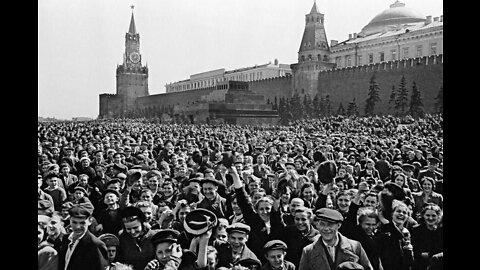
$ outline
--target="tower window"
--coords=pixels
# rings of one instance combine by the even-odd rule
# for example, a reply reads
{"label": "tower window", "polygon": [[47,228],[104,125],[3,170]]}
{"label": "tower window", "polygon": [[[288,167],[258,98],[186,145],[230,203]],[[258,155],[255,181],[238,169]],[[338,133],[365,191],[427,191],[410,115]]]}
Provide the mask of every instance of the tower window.
{"label": "tower window", "polygon": [[321,61],[321,55],[319,53],[317,56],[318,61]]}

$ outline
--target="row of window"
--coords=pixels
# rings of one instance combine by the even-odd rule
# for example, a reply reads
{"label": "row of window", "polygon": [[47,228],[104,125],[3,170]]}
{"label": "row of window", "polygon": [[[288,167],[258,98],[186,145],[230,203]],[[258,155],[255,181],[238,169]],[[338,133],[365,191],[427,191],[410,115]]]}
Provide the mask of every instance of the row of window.
{"label": "row of window", "polygon": [[[260,72],[251,72],[253,73],[245,74],[239,74],[227,77],[223,77],[202,81],[189,83],[189,84],[178,85],[174,86],[170,86],[168,92],[174,92],[202,88],[208,87],[215,86],[220,82],[224,82],[228,80],[245,81],[250,81],[258,79],[262,79],[264,73]],[[283,71],[283,75],[285,75],[284,73]]]}
{"label": "row of window", "polygon": [[[323,55],[323,58],[321,54],[317,54],[317,56],[315,58],[316,61],[322,61],[327,62],[329,61],[329,57],[327,55]],[[311,61],[315,60],[314,59],[314,58],[310,53],[306,58],[305,55],[302,55],[300,59],[300,62]]]}
{"label": "row of window", "polygon": [[[342,62],[342,57],[340,56],[336,57],[335,61],[337,65],[337,67],[346,66],[360,65],[369,64],[376,62],[393,61],[401,59],[405,59],[413,57],[424,57],[424,50],[423,45],[416,45],[415,48],[414,55],[410,55],[410,48],[408,47],[402,48],[401,52],[401,56],[398,55],[397,49],[391,49],[388,53],[388,59],[387,59],[384,51],[377,53],[377,61],[375,61],[373,52],[366,55],[368,56],[365,63],[362,55],[357,55],[357,63],[353,63],[353,55],[345,55],[343,63]],[[430,44],[428,55],[435,55],[438,53],[437,46],[437,42]]]}

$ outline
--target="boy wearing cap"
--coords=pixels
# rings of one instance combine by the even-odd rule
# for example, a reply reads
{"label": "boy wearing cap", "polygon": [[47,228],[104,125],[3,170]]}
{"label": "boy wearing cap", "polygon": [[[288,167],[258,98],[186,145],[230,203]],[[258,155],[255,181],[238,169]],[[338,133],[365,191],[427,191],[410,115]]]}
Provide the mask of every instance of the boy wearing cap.
{"label": "boy wearing cap", "polygon": [[119,245],[119,241],[117,237],[113,234],[106,233],[99,236],[99,239],[104,242],[107,248],[109,265],[115,262],[116,260],[117,249]]}
{"label": "boy wearing cap", "polygon": [[217,267],[225,267],[229,268],[235,265],[240,261],[248,258],[252,258],[258,260],[257,256],[248,248],[246,244],[248,240],[250,231],[250,226],[242,223],[235,223],[227,227],[228,241],[227,243],[223,243],[216,241],[214,245],[218,252],[218,262]]}
{"label": "boy wearing cap", "polygon": [[291,262],[285,260],[285,256],[287,252],[287,245],[280,240],[274,240],[267,242],[264,246],[264,255],[267,260],[267,262],[262,266],[261,270],[294,270],[296,269],[295,265]]}
{"label": "boy wearing cap", "polygon": [[178,237],[180,233],[178,231],[171,229],[165,229],[159,231],[151,238],[151,242],[154,248],[155,256],[153,260],[149,261],[144,270],[173,270],[202,269],[206,268],[206,260],[207,262],[206,250],[211,231],[202,235],[202,236],[196,238],[197,243],[200,243],[199,246],[198,260],[195,253],[186,249],[182,250],[181,246],[177,243]]}
{"label": "boy wearing cap", "polygon": [[76,205],[69,210],[70,218],[70,224],[72,229],[72,233],[63,237],[62,248],[59,254],[59,269],[76,270],[82,270],[86,269],[91,270],[103,270],[108,264],[108,254],[105,244],[90,232],[88,228],[92,223],[91,211],[83,206]]}
{"label": "boy wearing cap", "polygon": [[358,262],[360,264],[366,269],[373,270],[372,266],[364,250],[359,242],[354,240],[349,239],[342,235],[338,231],[343,221],[343,217],[341,213],[335,210],[326,208],[321,208],[315,212],[315,218],[317,221],[317,228],[320,233],[320,237],[314,242],[310,244],[303,249],[299,267],[300,270],[334,269],[343,262],[348,261]]}

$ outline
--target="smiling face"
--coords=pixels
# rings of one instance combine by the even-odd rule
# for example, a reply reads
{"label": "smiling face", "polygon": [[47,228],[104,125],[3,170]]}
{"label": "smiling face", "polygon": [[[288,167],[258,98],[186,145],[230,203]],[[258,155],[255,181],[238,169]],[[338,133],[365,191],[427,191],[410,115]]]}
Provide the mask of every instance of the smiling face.
{"label": "smiling face", "polygon": [[304,231],[309,229],[310,225],[310,220],[309,216],[307,212],[296,212],[294,217],[294,221],[295,225],[299,231]]}
{"label": "smiling face", "polygon": [[365,217],[363,221],[360,224],[361,227],[366,234],[370,236],[374,235],[375,232],[378,226],[377,220],[375,218]]}
{"label": "smiling face", "polygon": [[339,227],[340,229],[341,224],[339,223],[334,223],[329,221],[323,220],[319,220],[317,223],[317,228],[321,235],[322,239],[326,242],[334,241],[336,237]]}
{"label": "smiling face", "polygon": [[124,222],[125,230],[128,233],[134,238],[135,238],[139,237],[142,231],[142,226],[141,222],[137,219],[129,222]]}
{"label": "smiling face", "polygon": [[210,200],[214,199],[216,194],[216,192],[218,188],[215,184],[207,182],[202,185],[203,192],[206,198]]}
{"label": "smiling face", "polygon": [[345,212],[347,212],[351,203],[351,199],[349,195],[347,194],[343,194],[337,198],[337,205],[340,211]]}
{"label": "smiling face", "polygon": [[430,227],[437,226],[440,221],[440,216],[435,210],[431,210],[429,209],[428,211],[427,209],[423,215],[426,225]]}
{"label": "smiling face", "polygon": [[392,215],[392,221],[396,223],[395,224],[404,226],[403,225],[407,220],[409,216],[409,212],[408,207],[407,207],[404,205],[399,205],[395,207],[393,212]]}
{"label": "smiling face", "polygon": [[286,252],[283,250],[276,249],[274,250],[269,250],[265,256],[268,262],[271,264],[273,270],[281,267],[284,261],[284,256],[285,258]]}
{"label": "smiling face", "polygon": [[241,250],[248,240],[248,235],[244,233],[238,232],[231,232],[228,236],[228,242],[231,246],[234,251],[238,251]]}
{"label": "smiling face", "polygon": [[313,197],[313,193],[314,195],[313,188],[311,187],[307,187],[309,188],[305,188],[302,193],[303,197],[308,201],[310,201]]}
{"label": "smiling face", "polygon": [[424,192],[431,192],[433,187],[432,183],[428,180],[424,180],[426,181],[423,181],[422,186]]}
{"label": "smiling face", "polygon": [[272,204],[268,202],[262,202],[264,201],[260,202],[259,202],[257,210],[258,215],[262,218],[262,220],[266,221],[270,219],[270,215],[272,208]]}

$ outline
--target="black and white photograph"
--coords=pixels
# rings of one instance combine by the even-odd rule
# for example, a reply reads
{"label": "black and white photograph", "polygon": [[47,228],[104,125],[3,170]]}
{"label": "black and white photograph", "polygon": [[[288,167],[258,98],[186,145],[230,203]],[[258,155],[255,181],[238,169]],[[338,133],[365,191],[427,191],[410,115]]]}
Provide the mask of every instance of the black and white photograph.
{"label": "black and white photograph", "polygon": [[338,270],[347,269],[380,270],[442,270],[444,245],[443,222],[444,197],[443,0],[438,0],[43,0],[38,2],[38,122],[38,270]]}

